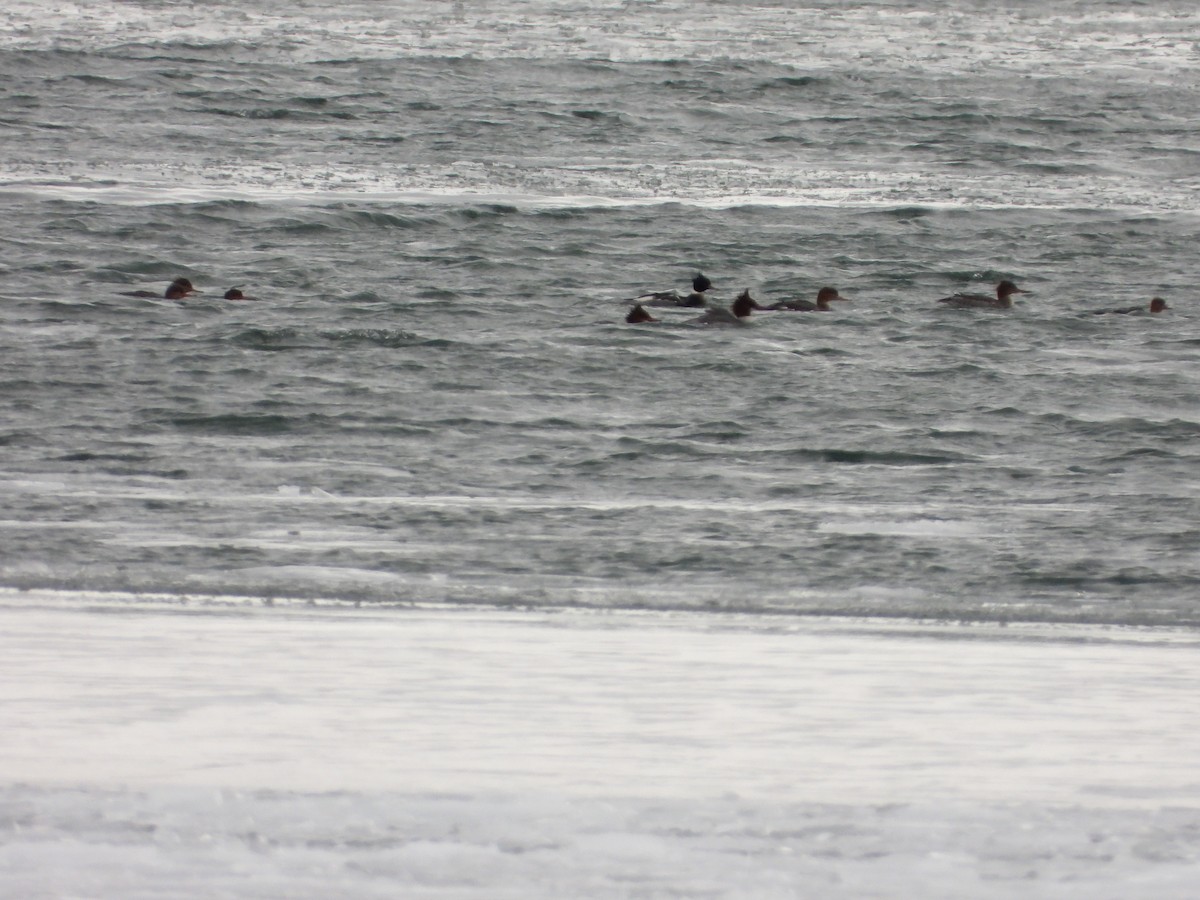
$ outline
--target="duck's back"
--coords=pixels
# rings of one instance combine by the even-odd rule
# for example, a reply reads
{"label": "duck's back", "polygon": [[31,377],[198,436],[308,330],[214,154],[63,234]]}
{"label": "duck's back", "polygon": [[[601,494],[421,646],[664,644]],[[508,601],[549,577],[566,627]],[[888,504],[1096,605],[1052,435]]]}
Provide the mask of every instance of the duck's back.
{"label": "duck's back", "polygon": [[1011,306],[1011,301],[1006,298],[1001,298],[977,294],[959,293],[949,297],[941,298],[938,302],[953,308],[1007,308]]}

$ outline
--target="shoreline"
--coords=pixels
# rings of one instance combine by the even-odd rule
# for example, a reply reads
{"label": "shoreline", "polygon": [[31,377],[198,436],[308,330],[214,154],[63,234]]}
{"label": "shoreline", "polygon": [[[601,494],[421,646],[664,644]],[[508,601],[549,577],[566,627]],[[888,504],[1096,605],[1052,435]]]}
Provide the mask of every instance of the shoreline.
{"label": "shoreline", "polygon": [[619,606],[509,601],[339,598],[326,595],[267,596],[189,590],[182,591],[16,587],[0,585],[0,610],[25,607],[71,611],[105,608],[152,611],[237,612],[302,611],[377,614],[419,611],[453,613],[509,614],[531,616],[625,617],[638,622],[690,620],[773,630],[790,626],[887,633],[931,631],[943,635],[961,631],[966,635],[981,631],[1031,639],[1061,640],[1080,639],[1098,640],[1102,634],[1111,633],[1118,640],[1200,644],[1200,626],[1175,623],[1019,617],[1009,608],[993,617],[958,612],[945,618],[899,611],[893,615],[871,612],[843,612],[822,609],[770,607],[752,610],[681,604]]}

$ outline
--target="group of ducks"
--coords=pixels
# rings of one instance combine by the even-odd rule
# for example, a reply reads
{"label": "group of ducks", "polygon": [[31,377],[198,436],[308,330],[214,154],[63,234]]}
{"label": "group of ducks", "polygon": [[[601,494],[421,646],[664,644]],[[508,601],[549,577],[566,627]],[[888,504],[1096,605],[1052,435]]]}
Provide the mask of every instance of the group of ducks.
{"label": "group of ducks", "polygon": [[[127,292],[122,292],[122,296],[128,296],[148,298],[161,298],[171,300],[182,300],[194,294],[203,292],[193,286],[188,278],[180,277],[172,281],[161,295],[150,291],[142,290]],[[257,300],[258,298],[245,295],[240,288],[233,287],[227,290],[222,297],[226,300]]]}
{"label": "group of ducks", "polygon": [[653,292],[628,300],[634,306],[626,318],[627,323],[658,322],[644,307],[649,306],[665,306],[706,308],[706,312],[696,319],[692,320],[694,324],[738,324],[755,310],[829,311],[831,302],[850,300],[841,296],[836,288],[823,286],[818,293],[816,302],[798,299],[780,301],[766,307],[751,297],[748,289],[739,294],[728,310],[721,308],[708,308],[704,293],[713,287],[711,281],[702,273],[698,273],[693,280],[693,291],[684,296],[673,290]]}
{"label": "group of ducks", "polygon": [[[841,295],[836,288],[827,286],[820,289],[815,302],[799,299],[783,300],[766,306],[751,297],[748,289],[740,293],[728,309],[708,307],[705,293],[712,288],[712,281],[701,272],[693,278],[691,293],[681,294],[675,290],[651,292],[624,301],[633,306],[624,321],[631,324],[658,322],[645,307],[705,308],[705,312],[691,324],[740,324],[755,311],[830,311],[832,303],[851,299]],[[1018,288],[1011,280],[1003,280],[997,285],[995,296],[960,292],[936,301],[952,308],[982,308],[1003,309],[1012,308],[1012,295],[1028,292]],[[121,292],[125,296],[181,300],[200,292],[187,278],[179,277],[172,281],[161,295],[145,290]],[[1108,314],[1159,313],[1170,308],[1162,298],[1154,297],[1148,307],[1136,306],[1094,311],[1096,315]],[[224,292],[223,299],[252,301],[258,298],[245,295],[240,288],[234,287]]]}
{"label": "group of ducks", "polygon": [[[692,291],[686,295],[674,290],[651,292],[626,300],[632,307],[625,320],[629,324],[658,322],[645,307],[669,307],[706,308],[706,312],[696,319],[690,320],[690,324],[741,324],[754,310],[767,311],[830,311],[832,302],[849,300],[832,287],[822,287],[818,292],[816,302],[799,299],[785,300],[764,306],[751,297],[749,290],[744,290],[733,302],[730,308],[707,308],[705,292],[712,288],[712,281],[701,272],[693,278]],[[1013,295],[1028,292],[1019,288],[1010,280],[1003,280],[997,285],[995,296],[960,292],[936,301],[951,308],[1009,309],[1013,304]],[[1170,308],[1162,298],[1154,297],[1148,307],[1138,306],[1096,311],[1092,314],[1127,314],[1147,312],[1156,314]]]}

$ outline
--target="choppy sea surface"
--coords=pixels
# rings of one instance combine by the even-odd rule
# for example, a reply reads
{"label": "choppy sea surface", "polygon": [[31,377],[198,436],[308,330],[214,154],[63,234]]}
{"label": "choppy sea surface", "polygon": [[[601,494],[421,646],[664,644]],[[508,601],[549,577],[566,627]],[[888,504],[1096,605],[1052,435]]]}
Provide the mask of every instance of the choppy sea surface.
{"label": "choppy sea surface", "polygon": [[[817,3],[494,0],[488,3],[12,2],[0,9],[0,573],[4,615],[20,622],[47,597],[139,610],[171,634],[174,607],[256,617],[300,603],[404,614],[415,607],[746,616],[769,623],[888,619],[946,626],[1033,623],[1065,629],[1133,629],[1168,646],[1200,625],[1200,326],[1195,291],[1200,155],[1193,122],[1200,77],[1200,9],[1190,2],[839,0]],[[827,313],[759,312],[738,328],[696,325],[696,310],[654,309],[658,324],[626,325],[627,299],[649,290],[686,289],[700,270],[715,282],[708,303],[724,307],[745,288],[763,303],[814,296],[826,284],[850,298]],[[706,884],[593,885],[595,896],[723,896],[715,862]],[[1011,310],[955,310],[936,301],[959,290],[989,292],[1004,278],[1026,290]],[[110,794],[54,795],[84,821]],[[182,302],[148,296],[180,276],[203,292]],[[1161,314],[1093,315],[1158,297],[1172,307]],[[830,896],[891,896],[880,878],[865,876],[873,895],[844,880]],[[69,845],[91,834],[69,815],[55,835]],[[559,897],[574,852],[551,858]],[[183,815],[204,820],[208,801],[192,799]],[[231,644],[250,653],[258,640],[240,631]],[[256,300],[221,299],[235,285]]]}

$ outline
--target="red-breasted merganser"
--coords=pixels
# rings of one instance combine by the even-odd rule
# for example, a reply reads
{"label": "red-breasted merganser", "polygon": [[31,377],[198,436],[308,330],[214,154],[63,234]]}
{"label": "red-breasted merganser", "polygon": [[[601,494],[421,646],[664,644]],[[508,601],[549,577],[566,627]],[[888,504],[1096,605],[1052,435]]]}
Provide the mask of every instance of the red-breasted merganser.
{"label": "red-breasted merganser", "polygon": [[1115,314],[1138,314],[1143,313],[1156,314],[1166,310],[1171,309],[1163,298],[1155,297],[1150,302],[1149,307],[1141,306],[1136,306],[1105,310],[1094,311],[1094,315]]}
{"label": "red-breasted merganser", "polygon": [[642,305],[638,304],[626,316],[625,321],[630,324],[647,323],[659,322],[659,320],[652,317]]}
{"label": "red-breasted merganser", "polygon": [[162,294],[142,290],[129,292],[121,292],[125,296],[156,298],[163,298],[173,300],[183,299],[193,293],[200,293],[187,278],[180,277],[171,282]]}
{"label": "red-breasted merganser", "polygon": [[239,300],[254,301],[259,299],[256,297],[244,295],[240,288],[235,287],[227,290],[224,295],[224,299],[229,300]]}
{"label": "red-breasted merganser", "polygon": [[730,309],[718,308],[712,308],[698,318],[691,320],[691,324],[711,325],[715,324],[728,325],[741,325],[745,324],[744,320],[749,317],[754,309],[765,309],[751,297],[749,290],[744,290],[734,301]]}
{"label": "red-breasted merganser", "polygon": [[696,273],[692,283],[693,289],[691,293],[684,295],[673,289],[669,290],[646,293],[630,299],[624,302],[637,305],[665,307],[669,306],[684,307],[705,307],[706,303],[704,295],[712,286],[710,279],[702,273]]}
{"label": "red-breasted merganser", "polygon": [[805,311],[831,311],[830,303],[834,301],[845,301],[849,302],[849,298],[841,296],[836,288],[830,287],[824,287],[819,290],[816,303],[800,299],[776,302],[765,309],[776,310]]}
{"label": "red-breasted merganser", "polygon": [[1004,280],[997,285],[995,297],[977,294],[958,293],[950,297],[942,298],[937,301],[953,308],[1011,308],[1012,304],[1011,295],[1018,293],[1028,293],[1020,289],[1010,280]]}

